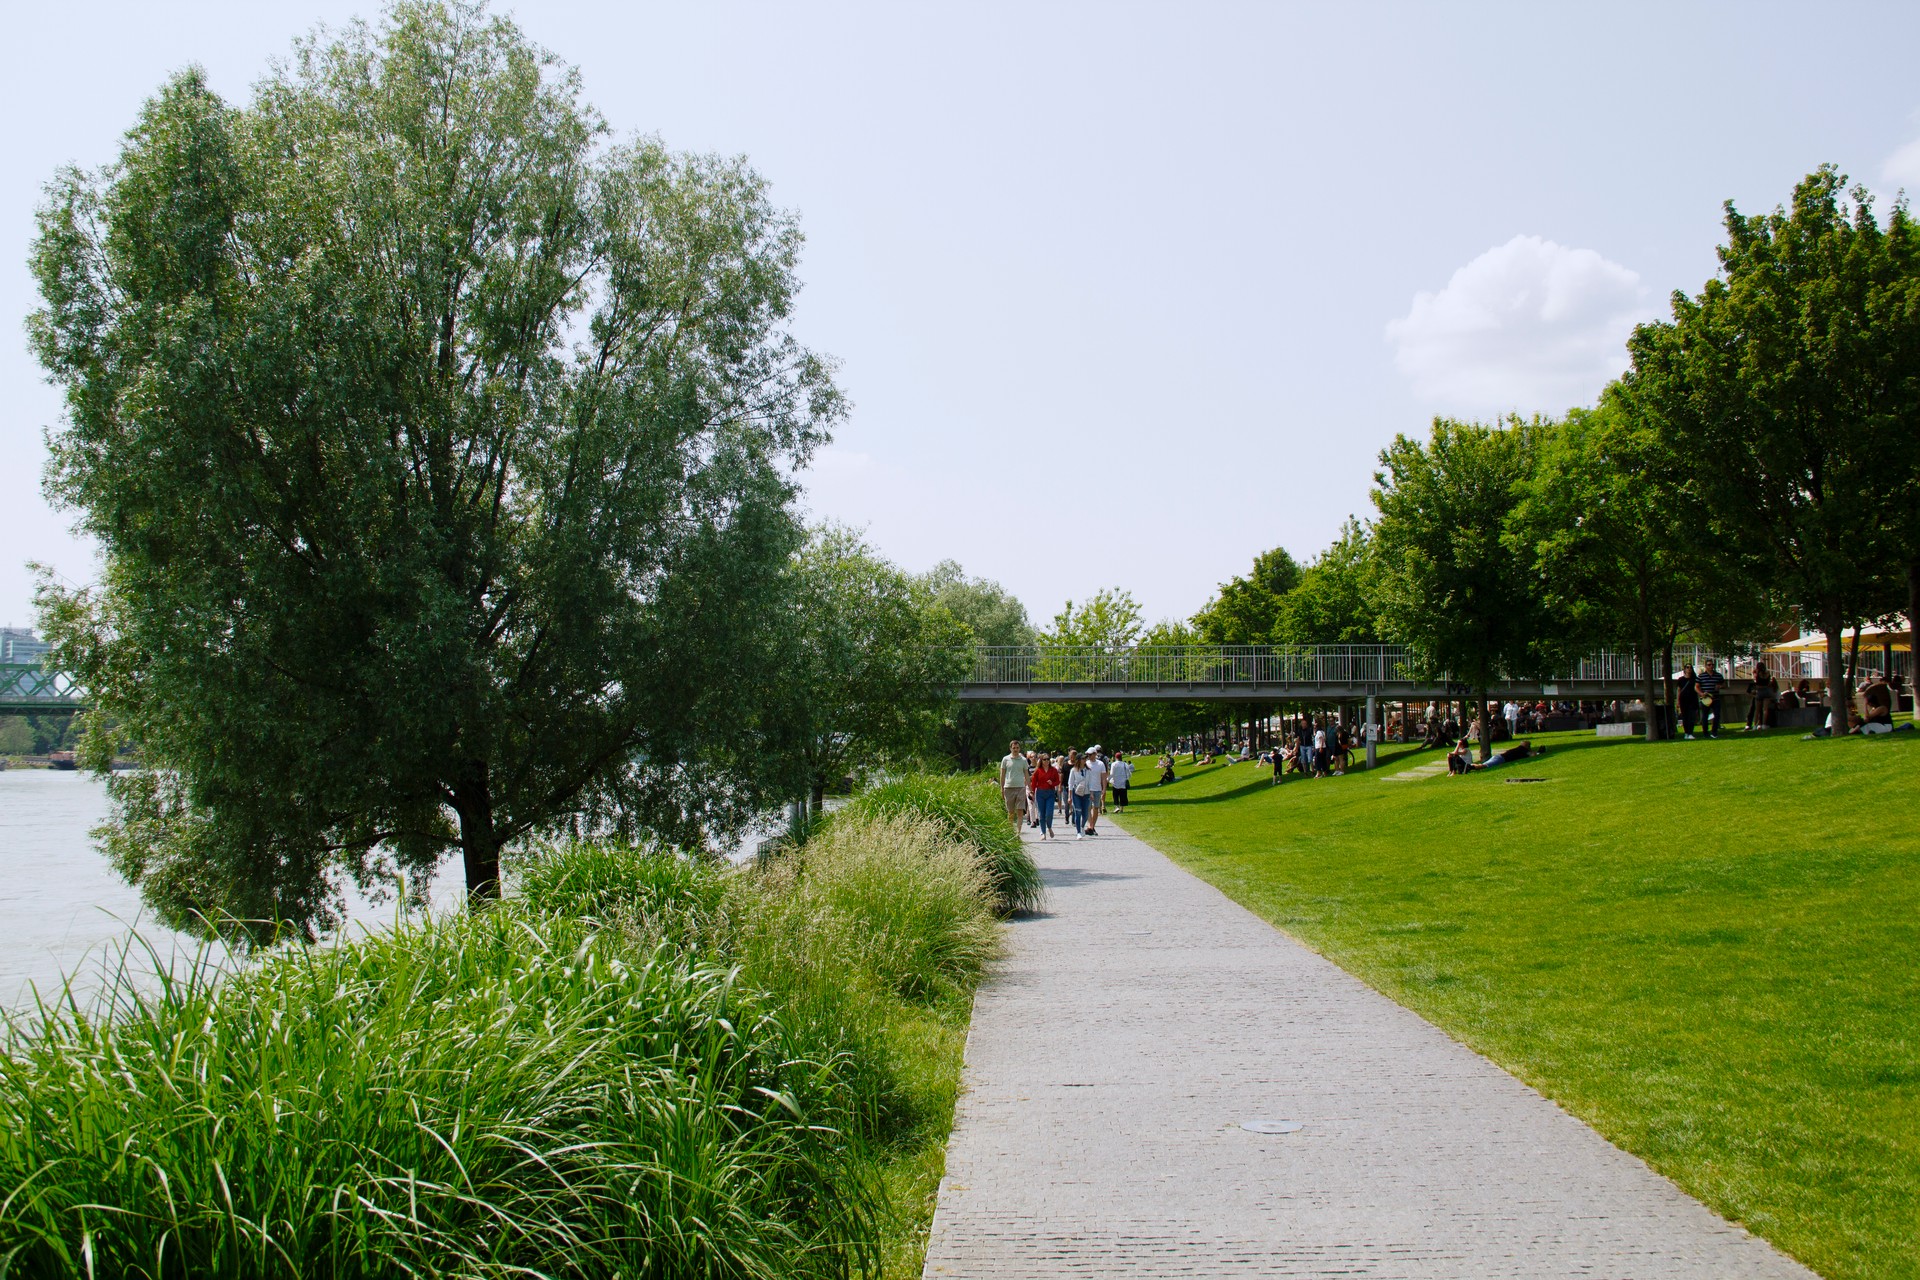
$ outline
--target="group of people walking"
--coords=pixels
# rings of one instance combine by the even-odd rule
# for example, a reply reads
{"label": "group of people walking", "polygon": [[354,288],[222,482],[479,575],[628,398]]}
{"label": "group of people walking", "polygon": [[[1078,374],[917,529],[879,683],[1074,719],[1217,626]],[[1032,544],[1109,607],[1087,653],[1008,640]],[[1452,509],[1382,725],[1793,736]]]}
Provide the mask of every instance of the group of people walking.
{"label": "group of people walking", "polygon": [[999,765],[998,776],[1009,819],[1017,826],[1024,824],[1038,829],[1042,839],[1053,839],[1056,812],[1064,806],[1078,838],[1097,835],[1097,825],[1110,793],[1114,810],[1125,810],[1134,766],[1118,751],[1109,763],[1098,743],[1086,750],[1051,756],[1041,751],[1024,751],[1016,739]]}

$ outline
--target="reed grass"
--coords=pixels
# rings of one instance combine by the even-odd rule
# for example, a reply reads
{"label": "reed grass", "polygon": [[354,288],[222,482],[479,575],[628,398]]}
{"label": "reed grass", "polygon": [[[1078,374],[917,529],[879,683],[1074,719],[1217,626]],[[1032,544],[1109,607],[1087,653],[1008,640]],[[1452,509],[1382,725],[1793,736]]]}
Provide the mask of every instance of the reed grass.
{"label": "reed grass", "polygon": [[915,772],[856,795],[840,812],[840,817],[857,819],[880,816],[914,815],[935,823],[949,838],[971,845],[985,858],[999,914],[1039,909],[1044,900],[1044,885],[1035,863],[1007,818],[999,791],[983,778]]}
{"label": "reed grass", "polygon": [[792,865],[740,875],[666,853],[589,844],[544,850],[515,867],[517,897],[486,912],[413,923],[333,947],[285,949],[227,977],[202,964],[141,994],[125,981],[96,1009],[67,996],[7,1025],[0,1061],[0,1277],[794,1277],[866,1275],[908,1266],[925,1206],[895,1203],[899,1186],[919,1195],[930,1153],[946,1136],[967,998],[992,950],[991,897],[978,853],[923,821],[846,819]]}

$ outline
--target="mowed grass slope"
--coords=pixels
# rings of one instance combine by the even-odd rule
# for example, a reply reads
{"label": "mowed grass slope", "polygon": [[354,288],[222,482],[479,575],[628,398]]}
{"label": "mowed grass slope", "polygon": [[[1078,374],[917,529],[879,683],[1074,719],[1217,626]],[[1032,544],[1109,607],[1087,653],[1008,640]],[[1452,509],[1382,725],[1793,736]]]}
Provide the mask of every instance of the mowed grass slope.
{"label": "mowed grass slope", "polygon": [[1375,773],[1273,786],[1254,766],[1181,767],[1177,784],[1137,786],[1124,825],[1250,908],[1526,1080],[1731,1219],[1744,1224],[1831,1278],[1920,1276],[1920,836],[1920,734],[1805,742],[1794,732],[1661,744],[1544,734],[1548,755],[1467,778],[1385,779],[1441,755],[1394,748]]}

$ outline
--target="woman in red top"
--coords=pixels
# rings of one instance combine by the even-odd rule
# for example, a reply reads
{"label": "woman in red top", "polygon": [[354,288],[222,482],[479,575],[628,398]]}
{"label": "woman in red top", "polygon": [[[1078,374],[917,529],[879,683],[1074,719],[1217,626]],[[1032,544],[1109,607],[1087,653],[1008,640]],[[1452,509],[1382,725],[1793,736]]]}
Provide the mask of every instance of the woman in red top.
{"label": "woman in red top", "polygon": [[1030,775],[1029,785],[1038,810],[1039,824],[1043,839],[1053,839],[1052,830],[1053,818],[1061,780],[1060,774],[1046,755],[1042,753],[1039,764]]}

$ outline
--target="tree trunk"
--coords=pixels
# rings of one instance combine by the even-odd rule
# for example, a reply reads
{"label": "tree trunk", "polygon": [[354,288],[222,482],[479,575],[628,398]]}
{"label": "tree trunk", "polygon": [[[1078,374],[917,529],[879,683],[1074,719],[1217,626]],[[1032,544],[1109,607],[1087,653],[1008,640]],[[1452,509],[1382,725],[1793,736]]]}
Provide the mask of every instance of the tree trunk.
{"label": "tree trunk", "polygon": [[1823,613],[1821,624],[1826,640],[1826,652],[1825,659],[1827,694],[1829,705],[1828,729],[1835,736],[1844,736],[1848,729],[1847,710],[1848,700],[1845,689],[1845,622],[1835,614]]}
{"label": "tree trunk", "polygon": [[1659,711],[1656,704],[1653,640],[1650,630],[1643,625],[1640,630],[1636,656],[1642,667],[1643,698],[1647,714],[1645,736],[1648,741],[1659,741],[1662,737]]}
{"label": "tree trunk", "polygon": [[[1920,677],[1920,642],[1916,642],[1916,632],[1920,632],[1920,558],[1910,563],[1907,570],[1908,600],[1907,618],[1909,635],[1909,657],[1906,684],[1908,693],[1916,698],[1913,704],[1915,721],[1920,721],[1920,686],[1916,686],[1916,677]],[[1896,696],[1894,710],[1898,710]]]}
{"label": "tree trunk", "polygon": [[1489,690],[1483,687],[1476,690],[1477,703],[1476,714],[1476,723],[1479,742],[1479,757],[1482,764],[1487,762],[1491,754],[1491,736],[1488,709]]}
{"label": "tree trunk", "polygon": [[1674,636],[1670,633],[1663,638],[1661,678],[1664,696],[1664,701],[1661,713],[1664,723],[1665,731],[1670,735],[1677,722],[1677,708],[1673,684],[1673,652]]}
{"label": "tree trunk", "polygon": [[811,815],[816,818],[823,814],[826,783],[824,775],[816,775],[811,784],[809,798],[809,807]]}
{"label": "tree trunk", "polygon": [[475,764],[464,770],[465,777],[455,789],[454,807],[460,823],[460,836],[469,903],[476,905],[501,898],[501,892],[498,842],[494,831],[489,779],[485,764]]}

